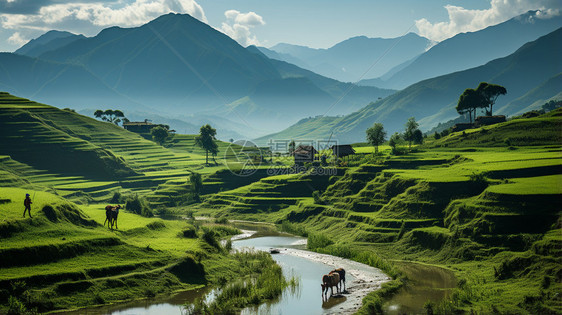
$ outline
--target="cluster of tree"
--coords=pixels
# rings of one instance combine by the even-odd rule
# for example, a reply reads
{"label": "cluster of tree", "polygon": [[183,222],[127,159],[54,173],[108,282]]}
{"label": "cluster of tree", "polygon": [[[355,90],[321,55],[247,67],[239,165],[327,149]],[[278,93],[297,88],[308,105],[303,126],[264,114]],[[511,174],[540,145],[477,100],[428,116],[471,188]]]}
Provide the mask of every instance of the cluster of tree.
{"label": "cluster of tree", "polygon": [[445,129],[440,133],[436,131],[434,134],[434,138],[437,140],[448,135],[450,133],[450,129]]}
{"label": "cluster of tree", "polygon": [[124,122],[129,122],[129,121],[125,116],[123,112],[119,110],[114,110],[108,109],[104,111],[99,109],[94,112],[94,116],[99,119],[119,125],[119,123]]}
{"label": "cluster of tree", "polygon": [[[423,134],[419,128],[419,124],[416,122],[414,117],[410,117],[405,125],[405,130],[403,135],[400,135],[400,133],[396,132],[390,137],[389,141],[389,145],[392,147],[393,151],[396,150],[396,146],[399,142],[401,138],[409,142],[409,148],[411,149],[412,142],[416,144],[423,144]],[[366,131],[366,137],[368,142],[375,147],[375,154],[379,153],[378,152],[378,146],[383,144],[386,140],[387,133],[385,131],[382,123],[374,123],[372,127],[368,128]]]}
{"label": "cluster of tree", "polygon": [[469,88],[464,91],[459,98],[456,108],[457,111],[460,115],[469,114],[469,120],[472,124],[473,113],[475,118],[477,109],[481,108],[486,110],[486,115],[490,116],[493,115],[492,109],[499,95],[505,95],[507,92],[506,88],[502,86],[494,84],[489,84],[485,82],[481,82],[476,89]]}
{"label": "cluster of tree", "polygon": [[550,111],[554,110],[558,108],[562,107],[562,100],[552,100],[542,105],[542,109],[547,112]]}

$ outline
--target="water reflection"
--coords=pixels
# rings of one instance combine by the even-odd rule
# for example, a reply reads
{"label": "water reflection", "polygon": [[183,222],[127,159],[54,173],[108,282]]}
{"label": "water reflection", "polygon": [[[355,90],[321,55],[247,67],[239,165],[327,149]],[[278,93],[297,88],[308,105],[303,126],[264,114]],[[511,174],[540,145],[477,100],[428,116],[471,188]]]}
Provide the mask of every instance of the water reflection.
{"label": "water reflection", "polygon": [[[305,249],[305,244],[304,239],[300,237],[288,236],[264,236],[266,237],[252,238],[233,242],[233,247],[238,249],[246,247],[252,247],[259,250],[268,250],[271,248],[281,248],[280,254],[272,255],[273,259],[281,266],[285,277],[289,279],[295,275],[299,278],[299,286],[292,293],[290,287],[284,291],[281,297],[275,300],[264,303],[260,306],[245,308],[241,314],[322,314],[335,312],[334,307],[346,301],[346,297],[340,298],[332,298],[323,304],[322,299],[320,283],[323,275],[329,273],[334,267],[327,265],[301,257],[283,254],[283,248],[290,248]],[[353,277],[349,277],[348,281],[353,281]]]}
{"label": "water reflection", "polygon": [[456,279],[451,271],[439,267],[410,262],[397,262],[397,266],[405,273],[409,280],[407,284],[384,305],[385,313],[392,314],[418,314],[425,313],[423,306],[428,300],[433,302],[438,303],[448,296],[453,288],[456,286]]}

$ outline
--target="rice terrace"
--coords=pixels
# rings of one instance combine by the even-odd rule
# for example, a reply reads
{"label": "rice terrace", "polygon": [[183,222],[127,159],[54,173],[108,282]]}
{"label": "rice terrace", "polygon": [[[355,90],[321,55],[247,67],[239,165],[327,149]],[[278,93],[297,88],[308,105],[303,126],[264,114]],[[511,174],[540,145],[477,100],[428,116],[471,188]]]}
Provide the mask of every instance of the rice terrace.
{"label": "rice terrace", "polygon": [[562,5],[551,1],[478,1],[465,8],[453,1],[331,2],[321,5],[290,0],[283,4],[251,1],[140,0],[106,1],[0,1],[0,94],[0,314],[562,314]]}

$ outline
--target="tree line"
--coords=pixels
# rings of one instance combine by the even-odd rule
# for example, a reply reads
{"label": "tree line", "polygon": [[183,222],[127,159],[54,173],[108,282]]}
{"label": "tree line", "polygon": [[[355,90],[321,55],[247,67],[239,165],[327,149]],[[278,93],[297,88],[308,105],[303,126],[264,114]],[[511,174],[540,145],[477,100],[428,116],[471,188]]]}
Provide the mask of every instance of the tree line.
{"label": "tree line", "polygon": [[[414,117],[410,117],[405,125],[405,129],[403,134],[396,132],[391,136],[388,142],[392,149],[393,153],[395,153],[397,144],[403,139],[408,142],[410,150],[412,143],[417,144],[423,144],[423,134],[419,128],[419,125],[416,121]],[[375,154],[378,154],[378,146],[382,145],[386,140],[387,134],[382,123],[374,123],[372,127],[371,127],[366,130],[366,134],[367,142],[372,145],[375,149]]]}

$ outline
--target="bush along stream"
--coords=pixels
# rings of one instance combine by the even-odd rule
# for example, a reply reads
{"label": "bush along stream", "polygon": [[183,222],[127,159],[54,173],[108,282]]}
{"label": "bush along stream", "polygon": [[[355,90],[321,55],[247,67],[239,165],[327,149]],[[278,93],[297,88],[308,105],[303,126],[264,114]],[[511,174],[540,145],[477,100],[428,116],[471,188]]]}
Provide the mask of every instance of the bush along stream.
{"label": "bush along stream", "polygon": [[252,305],[258,305],[264,301],[273,299],[279,297],[283,291],[288,287],[293,290],[298,287],[298,279],[292,278],[287,280],[283,274],[280,266],[275,263],[269,253],[261,251],[242,251],[233,254],[233,257],[239,261],[242,267],[252,272],[248,273],[240,273],[238,277],[231,282],[223,284],[214,294],[213,298],[204,297],[198,299],[193,303],[186,305],[185,309],[188,314],[237,314],[245,307]]}

